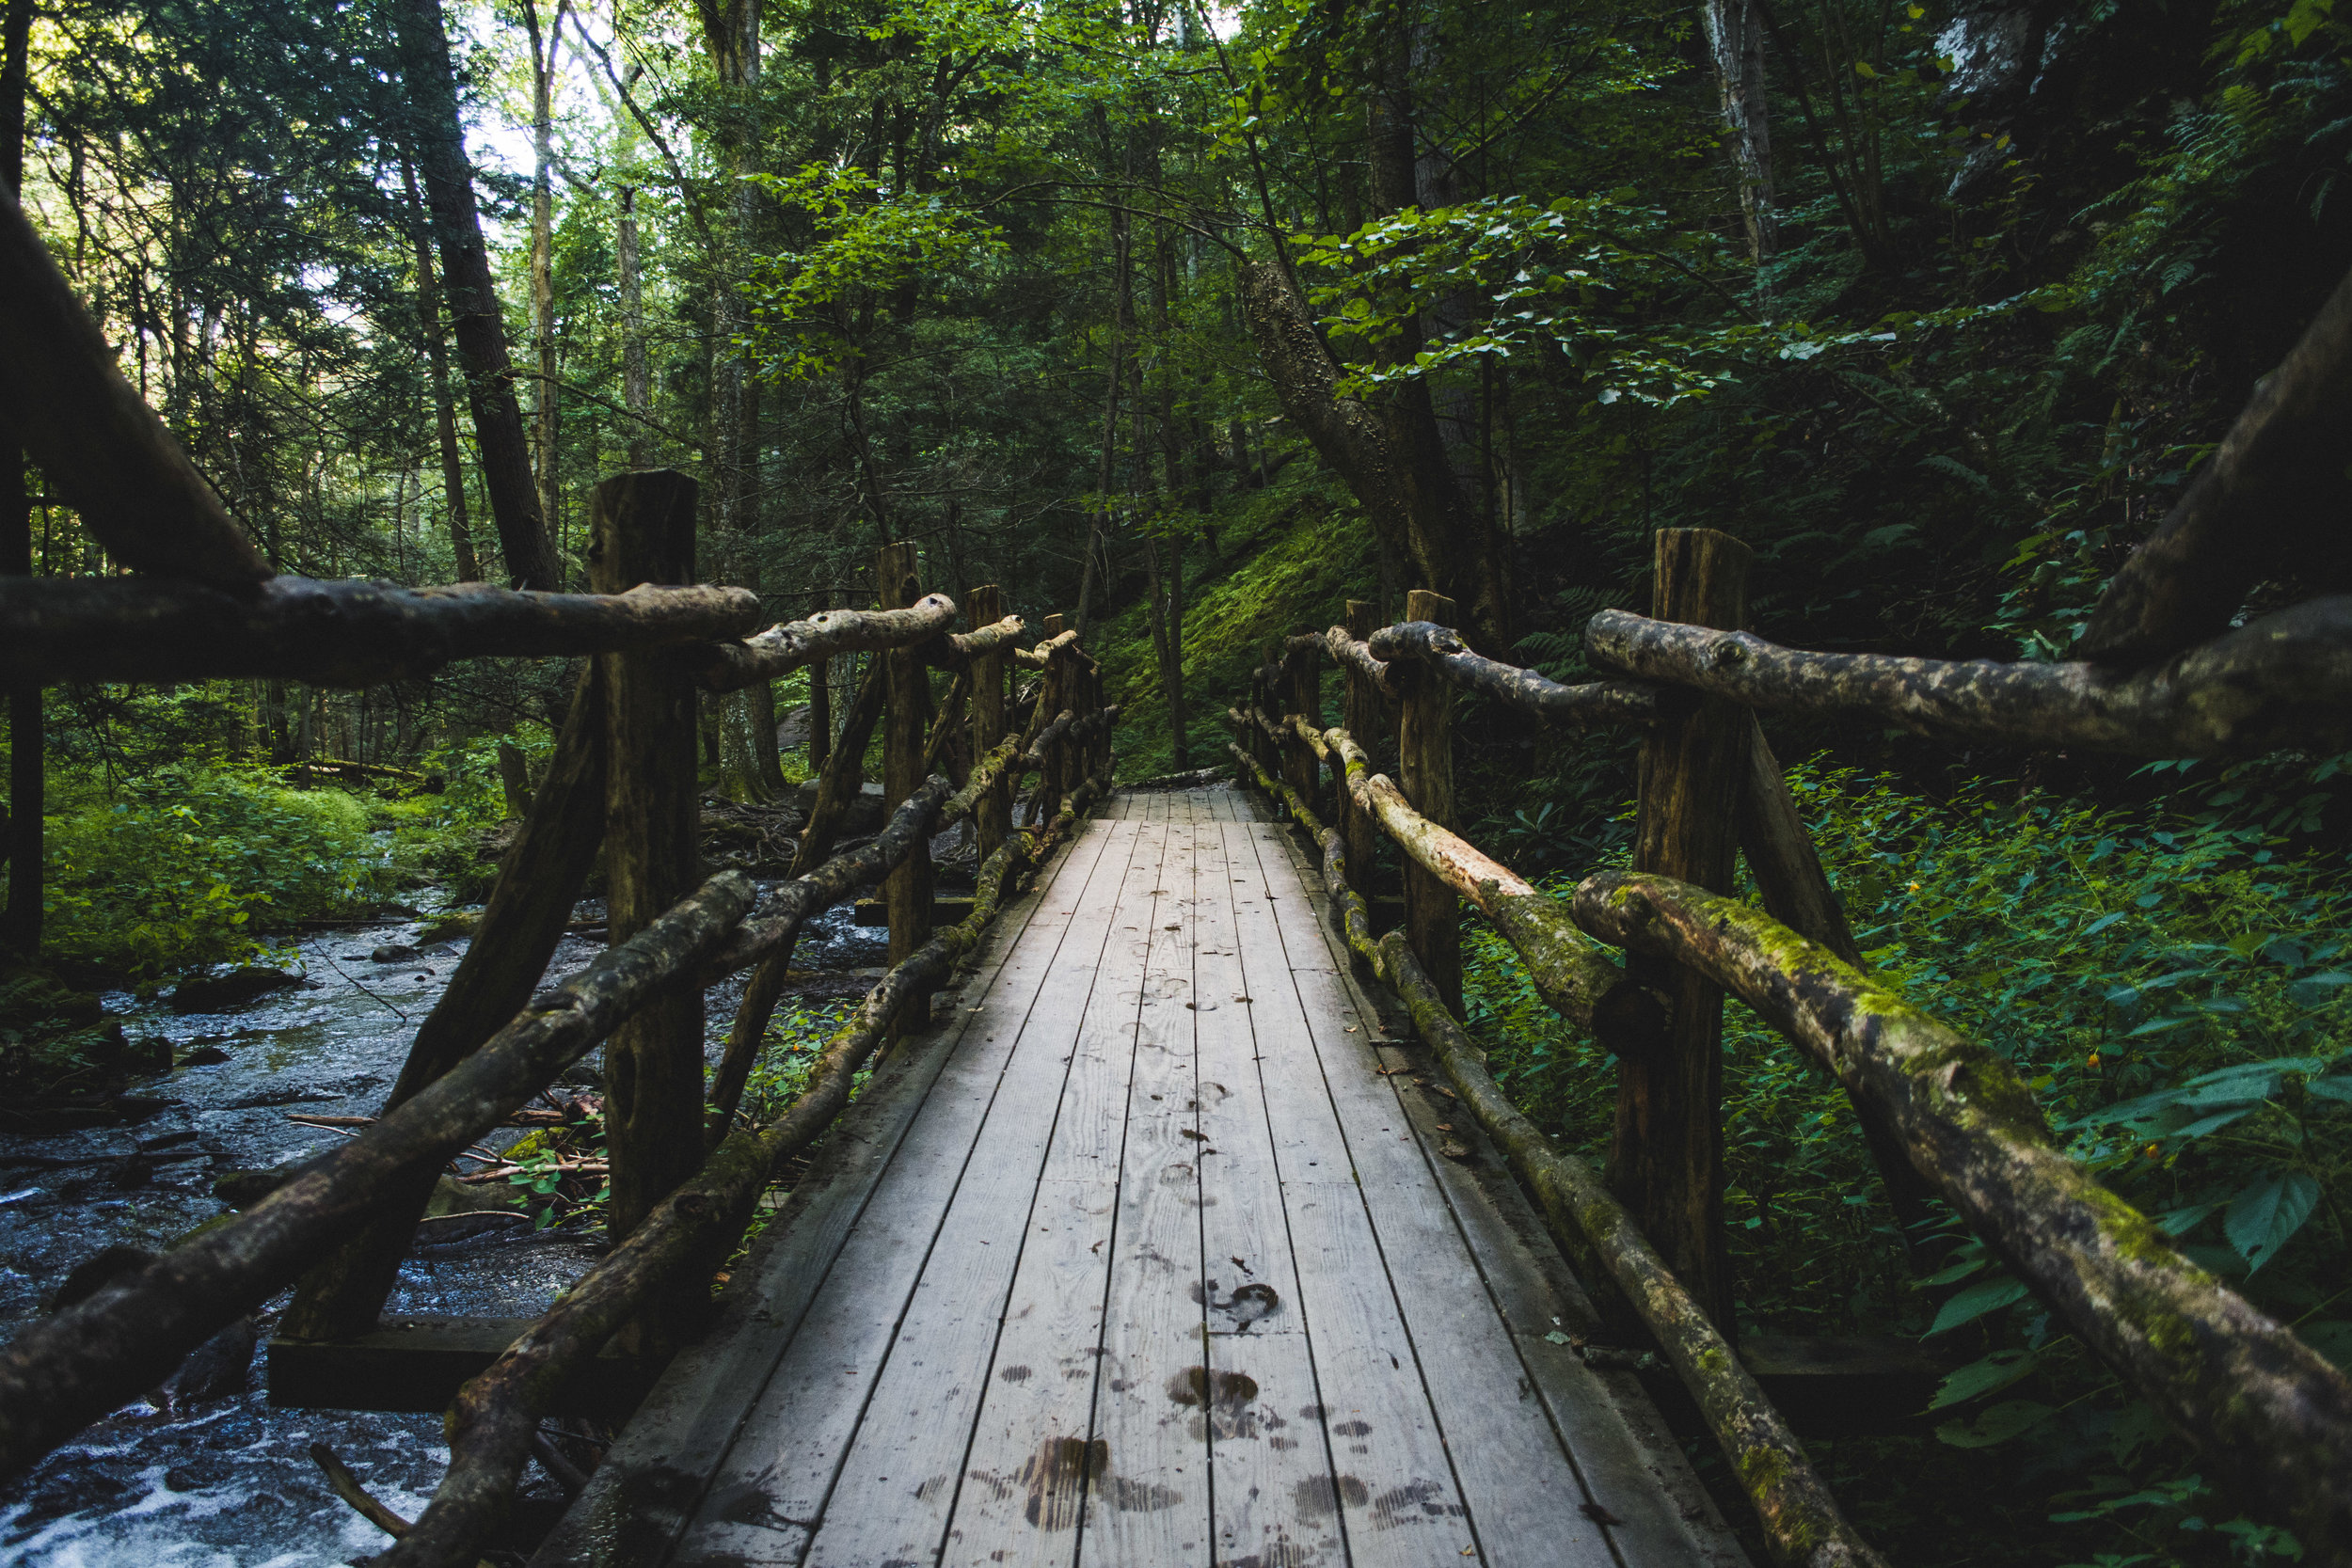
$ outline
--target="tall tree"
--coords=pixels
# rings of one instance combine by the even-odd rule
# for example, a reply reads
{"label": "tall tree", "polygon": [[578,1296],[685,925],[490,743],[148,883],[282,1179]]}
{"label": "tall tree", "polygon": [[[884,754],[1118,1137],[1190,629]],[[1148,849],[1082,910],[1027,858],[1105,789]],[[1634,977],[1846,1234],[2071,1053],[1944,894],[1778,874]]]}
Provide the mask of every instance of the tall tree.
{"label": "tall tree", "polygon": [[473,186],[473,168],[466,151],[454,67],[439,0],[393,0],[390,10],[409,101],[406,136],[422,180],[442,264],[442,277],[471,410],[484,483],[511,585],[554,592],[564,586],[537,496],[508,344]]}
{"label": "tall tree", "polygon": [[459,581],[480,580],[481,573],[475,557],[469,519],[466,483],[457,432],[441,301],[430,233],[430,222],[416,186],[412,160],[402,158],[402,174],[418,275],[418,312],[431,376],[446,520]]}

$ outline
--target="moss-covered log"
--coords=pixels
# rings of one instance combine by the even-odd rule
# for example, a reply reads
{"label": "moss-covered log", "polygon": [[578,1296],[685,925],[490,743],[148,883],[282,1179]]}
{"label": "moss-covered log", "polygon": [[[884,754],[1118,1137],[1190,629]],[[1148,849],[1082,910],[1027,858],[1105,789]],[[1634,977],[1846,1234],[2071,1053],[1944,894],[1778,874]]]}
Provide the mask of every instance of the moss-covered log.
{"label": "moss-covered log", "polygon": [[1370,657],[1389,663],[1407,658],[1428,666],[1454,686],[1487,696],[1547,721],[1581,729],[1604,724],[1646,728],[1671,713],[1678,700],[1676,693],[1646,685],[1613,681],[1568,686],[1470,652],[1452,628],[1430,622],[1407,622],[1375,630],[1366,645]]}
{"label": "moss-covered log", "polygon": [[2156,530],[2127,558],[2105,590],[2077,644],[2079,657],[2113,667],[2130,667],[2159,659],[2224,632],[2254,585],[2287,567],[2342,556],[2345,442],[2352,421],[2352,275],[2345,276],[2282,363],[2257,382],[2246,406]]}
{"label": "moss-covered log", "polygon": [[[194,466],[154,410],[123,375],[116,350],[81,302],[7,184],[0,183],[0,423],[40,468],[50,489],[61,497],[115,560],[133,570],[191,579],[243,593],[274,574],[271,567]],[[15,668],[13,657],[0,653],[0,668]],[[88,677],[151,680],[154,676]]]}
{"label": "moss-covered log", "polygon": [[190,581],[140,578],[0,578],[0,667],[33,684],[90,679],[164,684],[218,678],[297,679],[319,687],[356,688],[428,675],[455,659],[485,657],[561,657],[654,649],[738,635],[759,620],[757,597],[747,590],[709,586],[640,587],[614,595],[519,592],[480,583],[418,588],[361,579],[331,580],[281,577],[234,592]]}
{"label": "moss-covered log", "polygon": [[1455,834],[1436,825],[1412,808],[1391,779],[1370,771],[1367,755],[1344,731],[1331,730],[1326,736],[1344,759],[1350,796],[1413,861],[1474,904],[1518,952],[1540,996],[1570,1021],[1592,1031],[1620,1055],[1650,1047],[1663,1028],[1663,1008],[1648,992],[1633,993],[1625,986],[1626,974],[1578,930],[1566,908]]}
{"label": "moss-covered log", "polygon": [[1683,1287],[1596,1173],[1581,1159],[1559,1150],[1511,1103],[1485,1069],[1481,1055],[1447,1009],[1399,933],[1390,933],[1379,945],[1379,972],[1407,1006],[1417,1030],[1471,1113],[1538,1201],[1549,1227],[1565,1251],[1597,1259],[1659,1345],[1697,1405],[1759,1520],[1774,1561],[1789,1568],[1883,1568],[1883,1561],[1844,1520],[1800,1443],[1690,1291]]}
{"label": "moss-covered log", "polygon": [[[1330,901],[1329,914],[1336,931],[1369,967],[1376,961],[1368,906],[1348,879],[1349,861],[1344,834],[1324,823],[1295,790],[1268,772],[1237,745],[1228,744],[1245,778],[1253,778],[1268,795],[1283,801],[1296,823],[1321,849],[1325,890]],[[1314,733],[1301,717],[1290,716],[1302,736]],[[1316,741],[1319,754],[1327,757],[1333,753],[1318,735]]]}
{"label": "moss-covered log", "polygon": [[1577,922],[1603,941],[1661,955],[1701,971],[1743,1000],[1842,1082],[1861,1114],[1894,1132],[1915,1167],[2082,1341],[2197,1445],[2250,1513],[2292,1527],[2315,1560],[2343,1561],[2352,1551],[2352,1382],[2284,1327],[2186,1259],[2160,1228],[2058,1152],[2027,1087],[1996,1053],[1956,1033],[1826,951],[1748,906],[1664,878],[1611,872],[1586,879],[1573,901]]}
{"label": "moss-covered log", "polygon": [[2352,745],[2352,596],[2318,598],[2263,618],[2147,669],[2125,674],[2090,663],[1944,661],[1882,655],[1810,653],[1787,649],[1749,634],[1652,620],[1622,610],[1603,610],[1587,624],[1584,645],[1595,661],[1646,679],[1688,685],[1765,710],[1859,714],[1929,736],[2042,749],[2081,748],[2164,757],[2248,754],[2280,746],[2327,751]]}
{"label": "moss-covered log", "polygon": [[1344,626],[1335,625],[1325,634],[1325,646],[1336,663],[1362,677],[1391,701],[1397,700],[1399,693],[1390,677],[1387,662],[1374,656],[1367,642],[1351,636]]}
{"label": "moss-covered log", "polygon": [[891,650],[925,643],[941,637],[953,623],[958,609],[946,595],[932,593],[904,609],[869,610],[842,609],[775,626],[739,643],[721,644],[710,649],[696,674],[706,689],[723,691],[783,676],[792,671],[845,652]]}
{"label": "moss-covered log", "polygon": [[479,1051],[351,1139],[336,1146],[232,1221],[195,1238],[86,1301],[25,1328],[0,1354],[0,1474],[16,1474],[79,1429],[159,1384],[199,1344],[293,1280],[304,1263],[368,1210],[389,1179],[417,1165],[438,1166],[508,1116],[639,1007],[698,969],[751,908],[756,890],[739,872],[715,878],[652,925],[538,997]]}

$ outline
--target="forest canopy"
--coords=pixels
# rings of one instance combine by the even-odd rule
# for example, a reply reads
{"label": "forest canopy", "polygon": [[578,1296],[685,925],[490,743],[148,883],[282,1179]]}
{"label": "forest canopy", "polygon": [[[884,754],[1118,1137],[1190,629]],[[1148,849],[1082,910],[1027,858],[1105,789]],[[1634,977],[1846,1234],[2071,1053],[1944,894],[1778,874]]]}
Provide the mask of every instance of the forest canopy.
{"label": "forest canopy", "polygon": [[[770,620],[871,604],[877,546],[914,541],[926,587],[1071,623],[1103,661],[1127,780],[1220,761],[1220,715],[1274,639],[1437,590],[1477,651],[1563,681],[1593,678],[1581,634],[1596,610],[1647,608],[1657,531],[1713,527],[1753,546],[1751,627],[1793,648],[2047,661],[2074,657],[2103,584],[2160,520],[2352,263],[2352,22],[2328,0],[6,0],[0,172],[143,395],[275,570],[300,576],[585,590],[590,487],[624,469],[675,467],[700,481],[697,576],[755,590]],[[2013,1058],[2082,1158],[2339,1363],[2352,1349],[2346,1291],[2347,1108],[2305,1089],[2343,1050],[2350,968],[2344,757],[2290,750],[2228,765],[1952,749],[1858,721],[1776,725],[1773,737],[1871,961]],[[486,660],[355,693],[273,680],[13,693],[10,942],[128,984],[266,952],[292,925],[486,876],[478,849],[547,753],[569,690],[557,661]],[[1758,1327],[1965,1339],[1948,1402],[1920,1436],[1832,1442],[1819,1459],[1862,1531],[1901,1562],[2258,1562],[2301,1550],[2206,1489],[2190,1454],[1979,1250],[1915,1279],[1850,1113],[1766,1031],[1732,1030],[1730,1204],[1744,1319]],[[1635,753],[1468,705],[1456,726],[1463,831],[1539,882],[1625,859]],[[1568,1144],[1605,1148],[1609,1057],[1551,1017],[1474,938],[1470,1018],[1513,1096]],[[842,709],[856,672],[843,659],[706,705],[703,784],[732,802],[772,802],[806,776],[812,676]],[[36,467],[0,463],[0,571],[66,578],[119,570]],[[2248,614],[2344,586],[2345,519],[2331,515]],[[2269,1063],[2227,1123],[2150,1119],[2227,1071]]]}

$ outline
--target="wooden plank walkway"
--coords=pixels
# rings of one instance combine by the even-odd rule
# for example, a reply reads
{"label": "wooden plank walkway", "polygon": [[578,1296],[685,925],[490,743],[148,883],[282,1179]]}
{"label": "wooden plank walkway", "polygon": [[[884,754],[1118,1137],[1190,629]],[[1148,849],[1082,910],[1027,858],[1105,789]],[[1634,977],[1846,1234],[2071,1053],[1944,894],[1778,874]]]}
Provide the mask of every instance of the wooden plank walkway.
{"label": "wooden plank walkway", "polygon": [[1740,1564],[1744,1560],[1632,1378],[1588,1370],[1565,1341],[1596,1329],[1591,1308],[1500,1163],[1358,985],[1321,918],[1317,879],[1291,839],[1227,788],[1113,797],[1029,897],[1008,911],[975,972],[874,1077],[730,1287],[717,1330],[675,1363],[534,1563],[855,1568],[1056,1563],[1110,1568]]}

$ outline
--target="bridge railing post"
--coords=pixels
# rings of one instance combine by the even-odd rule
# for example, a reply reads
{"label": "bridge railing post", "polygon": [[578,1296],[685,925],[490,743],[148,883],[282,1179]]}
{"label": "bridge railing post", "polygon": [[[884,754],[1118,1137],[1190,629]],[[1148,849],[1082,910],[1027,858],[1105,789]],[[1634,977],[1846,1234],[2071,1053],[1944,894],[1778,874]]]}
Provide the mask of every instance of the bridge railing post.
{"label": "bridge railing post", "polygon": [[[885,808],[894,808],[920,788],[931,707],[929,673],[919,649],[911,646],[887,650],[883,781]],[[889,927],[888,962],[895,968],[930,939],[933,911],[932,867],[928,842],[918,842],[882,884]],[[900,542],[882,546],[877,557],[878,600],[882,610],[906,609],[921,598],[915,544]],[[907,1030],[895,1022],[889,1037],[894,1043]]]}
{"label": "bridge railing post", "polygon": [[[1321,729],[1318,651],[1311,645],[1297,644],[1287,647],[1281,665],[1282,695],[1286,713],[1302,716]],[[1311,748],[1303,739],[1286,735],[1282,745],[1284,780],[1310,806],[1319,810],[1320,765]]]}
{"label": "bridge railing post", "polygon": [[[693,890],[698,880],[697,688],[688,662],[659,652],[597,655],[606,687],[606,833],[610,942],[616,946],[643,930]],[[607,1153],[611,1166],[607,1234],[616,1243],[700,1166],[704,1147],[704,1003],[699,990],[678,987],[644,1007],[612,1033],[605,1047]],[[622,474],[600,483],[593,492],[590,577],[594,591],[618,594],[641,583],[687,584],[693,582],[697,486],[685,474],[663,470]],[[629,1329],[633,1349],[649,1353],[689,1335],[698,1282],[683,1281],[676,1291]]]}
{"label": "bridge railing post", "polygon": [[[1074,707],[1074,665],[1065,653],[1057,650],[1049,657],[1040,692],[1037,722],[1041,727],[1051,723],[1064,707]],[[1066,772],[1061,747],[1050,747],[1041,760],[1036,817],[1041,823],[1050,818],[1066,786]],[[1046,615],[1042,624],[1042,639],[1049,641],[1065,630],[1065,617],[1058,613]]]}
{"label": "bridge railing post", "polygon": [[[969,670],[971,748],[975,763],[988,755],[1005,737],[1007,657],[1001,648],[974,657]],[[974,815],[978,863],[983,864],[1006,840],[1009,823],[1010,785],[1007,781],[989,790],[977,803]],[[1005,615],[1001,590],[996,584],[975,586],[970,594],[968,624],[976,629],[993,624]]]}
{"label": "bridge railing post", "polygon": [[[1628,977],[1667,997],[1670,1016],[1665,1040],[1655,1050],[1622,1059],[1610,1179],[1639,1226],[1727,1338],[1736,1328],[1723,1213],[1722,1060],[1723,992],[1690,969],[1639,953],[1628,955]],[[1739,808],[1749,764],[1754,718],[1737,703],[1710,697],[1650,732],[1642,746],[1635,866],[1720,893],[1732,892]],[[1661,530],[1656,537],[1651,616],[1660,619],[1728,629],[1745,628],[1745,577],[1753,552],[1740,541],[1716,530]]]}
{"label": "bridge railing post", "polygon": [[[1370,816],[1357,807],[1346,784],[1343,764],[1335,757],[1333,764],[1341,824],[1345,840],[1351,879],[1367,899],[1374,898],[1376,887],[1375,862],[1378,829]],[[1362,674],[1350,666],[1343,668],[1343,725],[1361,745],[1372,746],[1383,729],[1381,695]],[[1377,626],[1376,607],[1365,601],[1346,601],[1344,627],[1349,637],[1359,641],[1369,638]]]}
{"label": "bridge railing post", "polygon": [[[1450,829],[1456,827],[1451,731],[1451,689],[1436,673],[1418,661],[1400,659],[1389,667],[1400,693],[1398,723],[1399,784],[1409,804],[1435,824]],[[1408,943],[1449,1010],[1458,1018],[1463,1012],[1459,900],[1447,882],[1407,859],[1404,866],[1405,927]],[[1453,626],[1456,611],[1453,599],[1434,592],[1416,589],[1406,594],[1406,619]]]}

